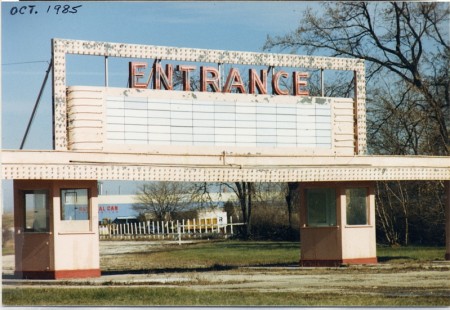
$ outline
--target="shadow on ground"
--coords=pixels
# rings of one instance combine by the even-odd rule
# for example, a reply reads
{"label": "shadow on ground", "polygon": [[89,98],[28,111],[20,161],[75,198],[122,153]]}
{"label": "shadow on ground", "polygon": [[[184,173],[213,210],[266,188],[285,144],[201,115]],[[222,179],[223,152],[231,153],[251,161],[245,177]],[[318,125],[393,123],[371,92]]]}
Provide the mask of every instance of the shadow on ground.
{"label": "shadow on ground", "polygon": [[128,269],[122,270],[112,270],[102,271],[101,274],[103,276],[117,275],[132,274],[152,274],[175,273],[198,272],[224,271],[236,269],[239,267],[234,266],[214,265],[209,267],[185,268],[162,268],[148,269],[126,270]]}
{"label": "shadow on ground", "polygon": [[[140,269],[110,270],[102,271],[101,274],[103,276],[133,274],[137,275],[142,274],[152,274],[175,273],[181,273],[196,272],[201,273],[201,272],[224,271],[235,270],[243,266],[237,266],[223,265],[217,264],[212,266],[206,267],[184,268],[162,268],[144,269]],[[273,267],[299,267],[298,262],[293,262],[288,264],[285,263],[281,264],[264,264],[252,266],[245,266],[246,268],[250,268],[254,267],[258,268]]]}
{"label": "shadow on ground", "polygon": [[414,259],[410,257],[406,256],[378,256],[377,259],[379,263],[388,263],[392,261],[399,260],[404,260],[413,261]]}

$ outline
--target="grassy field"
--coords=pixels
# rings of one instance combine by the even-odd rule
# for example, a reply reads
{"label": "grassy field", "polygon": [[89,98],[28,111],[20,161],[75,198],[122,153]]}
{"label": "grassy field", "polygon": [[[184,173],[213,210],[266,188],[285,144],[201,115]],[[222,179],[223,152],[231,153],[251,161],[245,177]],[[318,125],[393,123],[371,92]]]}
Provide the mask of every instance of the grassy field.
{"label": "grassy field", "polygon": [[180,246],[176,244],[168,245],[140,253],[121,254],[121,256],[109,255],[101,257],[101,266],[103,271],[128,270],[176,270],[203,269],[207,268],[212,269],[218,269],[228,267],[257,266],[295,265],[299,262],[300,251],[298,242],[252,242],[230,241],[206,242],[192,244],[185,244]]}
{"label": "grassy field", "polygon": [[420,263],[420,262],[437,261],[443,261],[445,254],[445,247],[435,247],[415,246],[399,247],[377,246],[377,252],[378,262],[381,263],[398,264],[415,262]]}
{"label": "grassy field", "polygon": [[[88,305],[99,306],[116,305],[206,306],[210,305],[239,306],[260,305],[311,306],[450,306],[450,286],[446,285],[450,267],[434,270],[423,276],[431,278],[436,277],[436,272],[444,271],[440,285],[433,284],[425,288],[415,283],[397,286],[384,280],[387,276],[401,277],[409,272],[427,272],[432,261],[444,259],[445,247],[402,247],[396,248],[378,247],[379,267],[320,269],[277,269],[269,266],[285,266],[298,265],[299,253],[299,244],[295,242],[267,242],[217,241],[181,245],[174,244],[154,247],[151,251],[144,250],[132,253],[101,255],[101,268],[104,274],[119,274],[162,275],[175,274],[179,276],[194,274],[191,282],[162,284],[154,283],[144,283],[133,285],[104,282],[100,284],[66,282],[62,285],[47,284],[32,286],[3,286],[3,305],[27,306]],[[207,274],[231,275],[252,275],[258,273],[264,278],[275,275],[296,275],[300,279],[306,277],[323,279],[323,289],[306,289],[314,283],[299,284],[294,282],[295,289],[275,288],[257,290],[252,288],[233,287],[231,281],[198,280]],[[376,284],[353,286],[353,282],[366,281],[372,277],[378,277],[383,282]],[[337,281],[336,275],[343,277],[339,287],[327,286]],[[244,287],[251,281],[243,280],[235,283]],[[263,268],[259,273],[247,267]],[[390,267],[386,270],[383,265]]]}
{"label": "grassy field", "polygon": [[[280,242],[254,241],[250,242],[236,241],[217,241],[192,244],[178,245],[174,244],[161,247],[148,251],[121,254],[120,256],[111,255],[101,256],[101,266],[103,271],[120,271],[127,270],[131,271],[142,270],[171,270],[219,269],[229,267],[260,266],[280,266],[299,265],[300,247],[298,242]],[[378,259],[380,263],[397,264],[416,264],[443,259],[445,254],[445,247],[399,247],[393,248],[380,245],[377,250]]]}
{"label": "grassy field", "polygon": [[176,306],[216,306],[220,305],[235,306],[269,306],[273,305],[282,306],[400,306],[449,306],[448,296],[435,296],[431,301],[429,297],[404,296],[400,297],[361,295],[350,292],[344,295],[337,293],[327,293],[319,292],[314,294],[297,292],[280,292],[222,291],[204,290],[200,291],[187,288],[118,287],[82,288],[47,288],[29,288],[9,289],[3,290],[3,301],[5,305],[31,305],[35,306],[68,305],[92,306],[111,305],[119,306],[124,305],[140,306],[145,305]]}

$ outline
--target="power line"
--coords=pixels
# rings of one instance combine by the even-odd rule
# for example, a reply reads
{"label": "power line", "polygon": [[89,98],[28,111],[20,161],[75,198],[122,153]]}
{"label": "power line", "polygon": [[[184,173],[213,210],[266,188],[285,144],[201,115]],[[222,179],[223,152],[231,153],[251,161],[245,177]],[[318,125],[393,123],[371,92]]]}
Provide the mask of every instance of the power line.
{"label": "power line", "polygon": [[44,60],[40,60],[38,61],[34,61],[20,62],[10,63],[2,64],[2,66],[15,65],[29,64],[34,63],[49,63],[49,62]]}

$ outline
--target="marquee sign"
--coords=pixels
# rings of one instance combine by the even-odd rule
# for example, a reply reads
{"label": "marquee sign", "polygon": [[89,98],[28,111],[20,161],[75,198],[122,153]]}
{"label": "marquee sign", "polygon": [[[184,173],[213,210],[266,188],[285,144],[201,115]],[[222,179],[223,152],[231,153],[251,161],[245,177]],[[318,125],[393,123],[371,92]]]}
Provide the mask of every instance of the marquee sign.
{"label": "marquee sign", "polygon": [[[260,70],[259,76],[255,69],[248,69],[248,90],[241,76],[240,71],[236,68],[231,68],[228,73],[225,84],[222,88],[219,82],[221,82],[219,69],[209,66],[200,66],[200,91],[205,93],[209,89],[216,92],[230,93],[234,91],[241,93],[258,94],[268,94],[267,80],[268,74],[266,69]],[[153,78],[153,89],[160,89],[173,90],[173,82],[174,68],[172,64],[167,64],[165,72],[159,62],[155,62],[151,69],[146,81],[141,81],[144,77],[144,70],[148,67],[148,63],[136,62],[130,62],[129,79],[129,84],[131,88],[148,88]],[[297,96],[308,96],[309,92],[300,88],[307,86],[308,73],[295,71],[292,75],[292,82],[293,90],[292,95]],[[273,94],[280,95],[289,95],[289,91],[280,87],[280,80],[288,78],[289,74],[284,69],[277,72],[273,72],[271,82]],[[183,91],[191,91],[190,81],[191,73],[197,69],[197,66],[187,65],[178,65],[175,70],[181,73]]]}
{"label": "marquee sign", "polygon": [[[282,153],[289,147],[289,152],[308,155],[364,154],[366,147],[365,92],[364,61],[354,59],[212,50],[71,40],[53,39],[53,64],[55,120],[54,132],[55,150],[99,150],[135,152],[148,152],[158,146],[170,146],[175,152],[177,146],[189,147],[192,152],[202,152],[201,146],[244,152],[256,147],[262,152],[279,149]],[[67,87],[65,76],[67,54],[89,55],[135,59],[129,63],[129,88],[91,87]],[[310,97],[308,91],[308,74],[303,69],[324,70],[345,70],[354,72],[354,98],[342,98]],[[194,74],[200,78],[199,90],[193,91],[189,79]],[[175,75],[181,80],[181,91],[174,91]],[[291,90],[281,86],[283,80],[289,80],[293,86]],[[236,67],[250,66],[247,74]],[[224,63],[232,67],[224,73]],[[152,66],[141,59],[153,60]],[[286,69],[292,68],[291,75]]]}

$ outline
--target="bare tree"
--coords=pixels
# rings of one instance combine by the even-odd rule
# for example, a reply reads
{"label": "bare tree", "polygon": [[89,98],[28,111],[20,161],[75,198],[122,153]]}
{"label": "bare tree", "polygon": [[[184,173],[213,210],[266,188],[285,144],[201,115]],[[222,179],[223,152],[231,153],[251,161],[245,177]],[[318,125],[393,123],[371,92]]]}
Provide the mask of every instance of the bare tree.
{"label": "bare tree", "polygon": [[292,32],[283,36],[268,37],[264,49],[278,48],[295,50],[304,49],[309,53],[323,52],[331,56],[347,56],[365,59],[368,63],[368,77],[377,83],[377,79],[385,73],[391,73],[406,84],[419,100],[416,101],[417,106],[427,114],[430,122],[436,123],[438,138],[438,147],[432,151],[436,155],[450,155],[449,134],[449,122],[450,88],[449,71],[450,47],[448,30],[449,18],[449,3],[417,2],[368,3],[362,2],[342,2],[340,3],[324,3],[324,14],[316,15],[317,10],[310,9],[305,13],[299,27]]}
{"label": "bare tree", "polygon": [[191,196],[192,190],[189,184],[181,182],[152,182],[141,185],[137,193],[136,203],[133,205],[133,209],[137,211],[141,214],[150,213],[158,220],[171,220],[179,212],[186,210],[192,201]]}
{"label": "bare tree", "polygon": [[290,229],[292,229],[292,216],[295,210],[299,208],[300,200],[299,186],[299,182],[288,182],[287,185],[287,189],[285,197],[286,202],[288,211],[289,230]]}
{"label": "bare tree", "polygon": [[[378,201],[377,214],[387,240],[392,245],[397,245],[400,241],[400,233],[403,232],[403,243],[408,246],[409,240],[409,225],[410,223],[409,218],[410,208],[407,189],[405,185],[398,181],[394,182],[379,182],[378,191]],[[403,224],[399,222],[403,220]],[[399,229],[400,226],[404,229]]]}
{"label": "bare tree", "polygon": [[[449,93],[450,85],[449,72],[450,60],[449,17],[449,3],[427,2],[340,2],[320,4],[324,7],[322,14],[311,8],[306,11],[297,29],[285,35],[267,38],[264,48],[268,50],[276,48],[288,49],[292,52],[302,51],[311,54],[320,53],[327,56],[354,57],[366,60],[367,67],[368,145],[370,152],[379,154],[402,155],[449,155],[450,97]],[[418,182],[377,182],[377,219],[386,239],[392,244],[410,241],[410,230],[420,226],[411,224],[413,220],[420,221],[423,217],[412,216],[412,214],[426,214],[430,221],[441,224],[437,219],[442,218],[440,203],[443,193],[439,182],[423,182],[421,187]]]}
{"label": "bare tree", "polygon": [[437,151],[440,147],[439,130],[436,122],[431,120],[429,114],[420,107],[420,103],[421,99],[417,97],[415,92],[403,82],[396,82],[386,83],[383,88],[371,89],[371,97],[369,100],[371,104],[368,110],[368,134],[370,141],[370,149],[372,153],[379,154],[412,155],[429,154],[440,153]]}
{"label": "bare tree", "polygon": [[241,181],[243,182],[225,183],[221,183],[221,185],[230,188],[236,195],[238,199],[241,210],[242,211],[243,221],[245,224],[244,234],[244,238],[246,239],[250,238],[251,234],[251,219],[253,202],[255,190],[254,189],[254,184],[251,182],[247,182]]}
{"label": "bare tree", "polygon": [[[196,183],[193,183],[192,188],[191,200],[195,205],[195,209],[215,209],[218,207],[218,203],[221,199],[220,184],[215,182],[200,182]],[[211,196],[211,193],[217,193],[217,197]]]}
{"label": "bare tree", "polygon": [[[295,213],[298,200],[297,183],[292,183],[289,188],[286,183],[243,182],[235,182],[233,183],[222,183],[222,186],[226,186],[232,190],[236,195],[245,225],[244,238],[250,238],[255,230],[257,231],[263,223],[272,222],[278,222],[266,227],[280,225],[277,229],[278,235],[283,230],[282,235],[289,236],[296,229],[292,229],[293,220],[292,217]],[[286,221],[286,212],[287,214],[287,224]],[[273,238],[278,236],[269,236]],[[285,209],[287,202],[287,210]]]}
{"label": "bare tree", "polygon": [[385,188],[388,186],[386,182],[380,182],[383,184],[378,184],[377,189],[376,201],[377,205],[376,211],[378,220],[377,222],[383,232],[384,237],[389,245],[398,245],[400,241],[400,238],[398,230],[398,226],[396,223],[396,214],[395,209],[389,195],[385,194]]}

